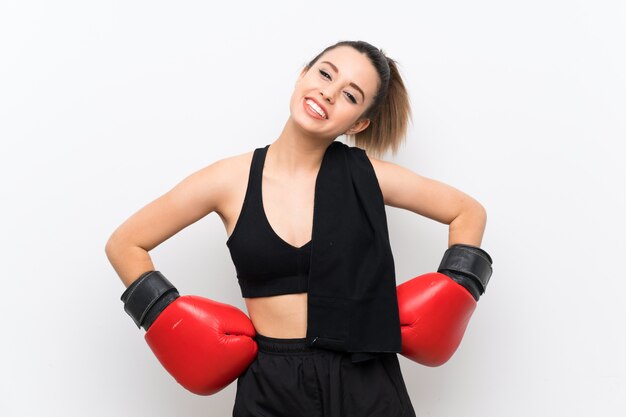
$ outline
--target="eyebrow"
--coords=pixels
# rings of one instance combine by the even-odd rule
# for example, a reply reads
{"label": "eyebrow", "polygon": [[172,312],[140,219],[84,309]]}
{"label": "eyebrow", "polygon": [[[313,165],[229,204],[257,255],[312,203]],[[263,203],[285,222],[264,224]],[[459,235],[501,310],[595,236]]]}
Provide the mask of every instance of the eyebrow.
{"label": "eyebrow", "polygon": [[[362,96],[362,99],[365,100],[365,95],[363,91],[358,85],[351,81],[349,85],[359,91]],[[336,73],[339,74],[339,71],[337,67],[332,63],[328,61],[323,61],[320,63],[325,63],[331,66]]]}

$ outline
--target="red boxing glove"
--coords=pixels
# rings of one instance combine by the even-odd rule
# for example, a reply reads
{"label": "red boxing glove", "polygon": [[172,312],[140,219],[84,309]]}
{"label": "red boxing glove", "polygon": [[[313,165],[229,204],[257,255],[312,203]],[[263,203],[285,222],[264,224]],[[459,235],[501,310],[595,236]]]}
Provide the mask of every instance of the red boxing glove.
{"label": "red boxing glove", "polygon": [[244,372],[256,356],[258,347],[254,340],[255,330],[247,315],[236,307],[201,297],[192,295],[179,297],[162,312],[145,334],[145,339],[157,358],[166,370],[186,389],[198,395],[211,395],[223,389]]}
{"label": "red boxing glove", "polygon": [[245,313],[233,306],[197,296],[179,296],[175,288],[159,271],[150,271],[141,277],[128,288],[122,296],[127,313],[134,319],[137,325],[146,328],[145,340],[161,364],[184,388],[198,395],[211,395],[220,391],[241,375],[255,358],[258,350],[254,337],[256,333],[253,324]]}
{"label": "red boxing glove", "polygon": [[490,256],[483,250],[474,246],[457,244],[450,247],[445,253],[438,272],[418,276],[397,286],[397,291],[402,340],[402,355],[414,361],[427,366],[440,366],[448,360],[458,348],[480,296],[484,292],[492,272]]}
{"label": "red boxing glove", "polygon": [[467,290],[443,274],[436,272],[418,276],[397,286],[397,292],[401,327],[402,343],[402,350],[401,354],[416,362],[428,366],[438,366],[443,364],[451,357],[458,347],[463,336],[470,318],[476,308],[476,302]]}

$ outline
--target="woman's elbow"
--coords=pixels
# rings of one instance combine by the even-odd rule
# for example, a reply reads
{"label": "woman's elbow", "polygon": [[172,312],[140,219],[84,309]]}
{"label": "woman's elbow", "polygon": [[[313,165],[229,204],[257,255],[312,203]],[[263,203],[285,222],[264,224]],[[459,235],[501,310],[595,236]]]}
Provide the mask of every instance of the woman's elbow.
{"label": "woman's elbow", "polygon": [[109,260],[111,260],[115,252],[118,245],[115,238],[115,233],[108,238],[108,239],[105,244],[104,249],[106,255]]}
{"label": "woman's elbow", "polygon": [[486,226],[487,218],[487,212],[485,208],[481,203],[474,199],[470,199],[471,203],[466,206],[465,223],[469,227],[475,230],[476,233],[480,234],[481,238]]}
{"label": "woman's elbow", "polygon": [[113,261],[116,256],[121,252],[123,248],[128,247],[128,242],[125,242],[120,236],[117,230],[111,234],[105,244],[104,250],[106,255],[110,261]]}
{"label": "woman's elbow", "polygon": [[476,218],[477,223],[481,224],[482,225],[482,229],[484,230],[487,220],[487,212],[484,206],[479,202],[475,200],[474,209],[474,215]]}
{"label": "woman's elbow", "polygon": [[450,228],[449,245],[457,243],[472,244],[470,245],[480,246],[486,225],[487,213],[483,205],[473,199],[469,199],[463,207],[460,213],[450,224]]}

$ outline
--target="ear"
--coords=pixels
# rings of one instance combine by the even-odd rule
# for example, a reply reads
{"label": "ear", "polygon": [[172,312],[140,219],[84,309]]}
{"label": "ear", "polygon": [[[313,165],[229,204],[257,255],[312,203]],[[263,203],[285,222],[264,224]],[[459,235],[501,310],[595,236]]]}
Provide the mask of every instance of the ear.
{"label": "ear", "polygon": [[367,119],[362,119],[354,123],[345,133],[347,135],[353,135],[360,132],[364,130],[368,127],[370,123],[370,119],[365,118]]}

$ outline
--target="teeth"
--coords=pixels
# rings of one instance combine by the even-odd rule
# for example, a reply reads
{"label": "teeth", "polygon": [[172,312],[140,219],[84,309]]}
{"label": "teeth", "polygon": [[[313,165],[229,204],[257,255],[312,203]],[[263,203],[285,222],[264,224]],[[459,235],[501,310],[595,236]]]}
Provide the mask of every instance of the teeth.
{"label": "teeth", "polygon": [[326,118],[326,114],[325,113],[316,103],[311,100],[307,99],[306,102],[311,108],[323,117]]}

